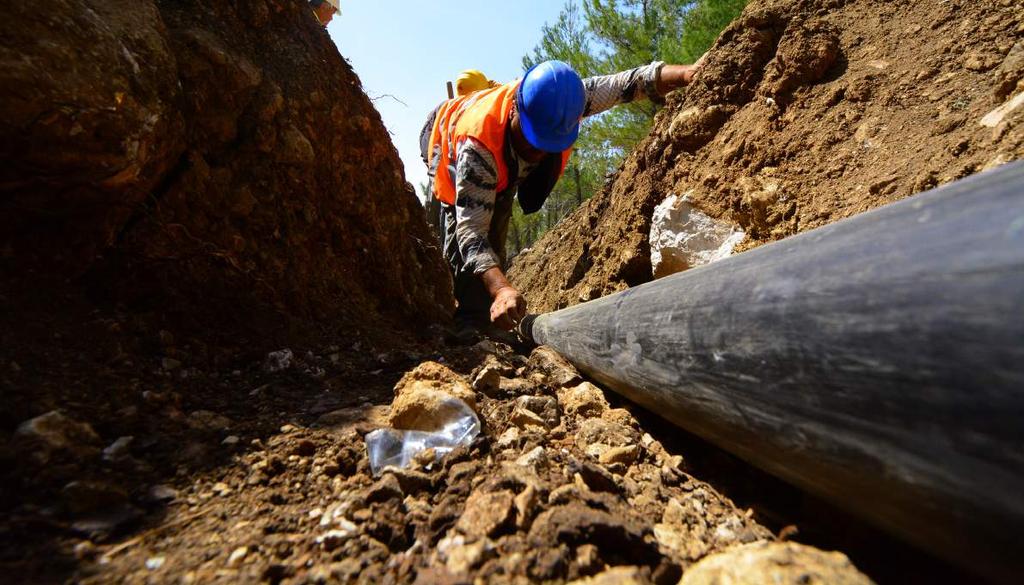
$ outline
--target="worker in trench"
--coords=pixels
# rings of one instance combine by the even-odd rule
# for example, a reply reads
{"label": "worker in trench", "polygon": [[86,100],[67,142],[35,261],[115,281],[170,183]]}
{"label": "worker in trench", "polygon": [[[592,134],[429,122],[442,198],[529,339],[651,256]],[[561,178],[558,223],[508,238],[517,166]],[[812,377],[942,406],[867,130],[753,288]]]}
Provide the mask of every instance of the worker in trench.
{"label": "worker in trench", "polygon": [[527,314],[527,301],[505,277],[506,237],[515,198],[525,214],[538,212],[563,172],[584,117],[598,114],[618,105],[640,99],[660,100],[669,92],[691,83],[699,65],[670,65],[658,62],[610,75],[582,78],[568,65],[560,61],[545,61],[530,68],[522,79],[494,87],[482,74],[469,81],[478,91],[470,90],[440,104],[428,117],[420,136],[421,155],[428,169],[431,193],[440,203],[440,227],[443,252],[451,270],[458,307],[455,315],[458,326],[485,330],[489,323],[509,331]]}
{"label": "worker in trench", "polygon": [[327,26],[336,14],[340,12],[340,7],[339,0],[310,0],[310,5],[314,15],[323,27]]}

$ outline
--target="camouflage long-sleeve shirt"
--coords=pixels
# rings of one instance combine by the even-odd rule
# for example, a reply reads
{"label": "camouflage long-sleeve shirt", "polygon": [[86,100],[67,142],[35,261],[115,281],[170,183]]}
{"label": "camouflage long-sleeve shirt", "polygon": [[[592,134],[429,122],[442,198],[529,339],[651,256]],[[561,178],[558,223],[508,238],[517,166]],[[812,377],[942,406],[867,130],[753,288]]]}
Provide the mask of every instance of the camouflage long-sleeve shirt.
{"label": "camouflage long-sleeve shirt", "polygon": [[[501,261],[489,242],[488,237],[495,208],[497,179],[496,164],[492,154],[476,140],[469,138],[456,149],[456,176],[455,235],[463,264],[461,269],[474,274],[480,274],[493,267],[501,265]],[[583,80],[586,98],[584,117],[601,113],[617,105],[657,95],[656,80],[663,62],[654,62],[648,65],[610,75],[589,77]],[[534,166],[521,159],[518,161],[518,177],[510,177],[510,187],[514,187],[532,171]],[[427,163],[427,141],[434,120],[432,113],[421,137],[421,154]],[[437,169],[440,154],[435,147],[428,164],[428,175],[432,180]]]}

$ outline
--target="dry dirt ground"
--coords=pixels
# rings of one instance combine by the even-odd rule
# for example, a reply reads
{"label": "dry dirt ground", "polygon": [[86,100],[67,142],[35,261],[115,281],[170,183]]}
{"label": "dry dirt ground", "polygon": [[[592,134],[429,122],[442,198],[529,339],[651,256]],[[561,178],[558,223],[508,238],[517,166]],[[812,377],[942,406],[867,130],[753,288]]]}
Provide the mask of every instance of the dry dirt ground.
{"label": "dry dirt ground", "polygon": [[754,0],[708,52],[705,66],[693,85],[672,95],[653,128],[603,190],[515,260],[510,278],[524,291],[534,311],[543,312],[597,298],[653,279],[648,240],[653,209],[671,194],[688,194],[697,208],[711,216],[732,221],[748,234],[743,250],[815,228],[1024,156],[1024,86],[1024,12],[1017,0]]}
{"label": "dry dirt ground", "polygon": [[[2,343],[11,350],[0,370],[6,439],[0,448],[0,581],[16,583],[392,582],[396,583],[561,582],[601,575],[602,582],[677,583],[684,571],[700,584],[725,567],[745,567],[741,580],[789,571],[781,582],[867,582],[842,553],[848,553],[860,569],[880,582],[970,581],[972,577],[890,539],[583,381],[575,371],[546,349],[523,352],[486,340],[475,345],[450,345],[440,338],[415,346],[394,338],[378,343],[356,335],[305,346],[265,348],[265,340],[199,338],[174,332],[152,315],[137,315],[99,307],[68,290],[58,298],[23,297],[18,291],[3,290],[3,302],[20,310],[3,315]],[[363,435],[423,410],[430,419],[431,403],[417,397],[417,383],[425,383],[474,402],[484,428],[478,439],[433,465],[371,476]],[[757,561],[718,560],[698,570],[693,563],[722,550],[755,556]],[[776,541],[806,541],[832,553]]]}

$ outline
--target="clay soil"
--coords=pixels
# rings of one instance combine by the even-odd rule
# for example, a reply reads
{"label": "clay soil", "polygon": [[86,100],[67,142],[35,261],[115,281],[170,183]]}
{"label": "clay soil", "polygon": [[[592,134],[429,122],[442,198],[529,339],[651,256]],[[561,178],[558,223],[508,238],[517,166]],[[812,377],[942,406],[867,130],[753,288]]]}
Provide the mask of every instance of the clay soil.
{"label": "clay soil", "polygon": [[653,279],[648,239],[653,208],[671,194],[688,194],[697,207],[713,217],[732,221],[747,233],[744,250],[810,230],[1024,156],[1024,108],[1017,108],[999,119],[985,117],[1019,93],[1024,71],[1024,14],[1014,0],[924,0],[916,1],[832,0],[756,1],[719,37],[694,85],[675,93],[657,117],[654,128],[602,190],[517,259],[511,272],[514,283],[524,290],[533,311],[544,312],[596,298]]}

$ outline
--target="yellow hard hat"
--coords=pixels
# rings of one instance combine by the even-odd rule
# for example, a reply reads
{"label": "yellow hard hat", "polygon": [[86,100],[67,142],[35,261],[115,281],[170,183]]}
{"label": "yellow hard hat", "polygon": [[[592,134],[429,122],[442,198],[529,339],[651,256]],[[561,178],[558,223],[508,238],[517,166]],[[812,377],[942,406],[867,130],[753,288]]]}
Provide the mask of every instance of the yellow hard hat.
{"label": "yellow hard hat", "polygon": [[481,71],[473,69],[468,69],[461,72],[457,78],[456,83],[456,95],[463,96],[473,92],[494,87],[497,87],[497,83],[488,79]]}

